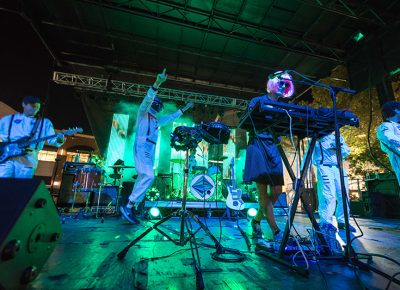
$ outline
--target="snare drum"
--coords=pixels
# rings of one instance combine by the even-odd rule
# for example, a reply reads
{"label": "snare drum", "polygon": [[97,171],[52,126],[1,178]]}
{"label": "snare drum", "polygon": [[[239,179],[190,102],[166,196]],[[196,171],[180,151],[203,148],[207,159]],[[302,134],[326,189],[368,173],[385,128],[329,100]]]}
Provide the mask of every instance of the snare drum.
{"label": "snare drum", "polygon": [[79,169],[78,169],[75,176],[75,180],[74,185],[79,192],[92,191],[96,191],[99,187],[102,182],[103,182],[105,170],[101,168],[96,166],[85,166]]}

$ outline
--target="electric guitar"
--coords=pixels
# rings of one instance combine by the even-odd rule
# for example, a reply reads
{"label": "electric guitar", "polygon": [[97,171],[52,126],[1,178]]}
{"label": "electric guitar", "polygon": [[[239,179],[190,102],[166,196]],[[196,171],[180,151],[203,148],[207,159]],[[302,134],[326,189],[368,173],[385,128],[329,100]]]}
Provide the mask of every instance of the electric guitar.
{"label": "electric guitar", "polygon": [[231,171],[231,185],[227,186],[228,192],[228,194],[226,200],[226,206],[231,209],[234,210],[242,210],[244,207],[244,202],[241,197],[242,195],[242,190],[236,188],[236,184],[234,170],[234,156],[231,160],[231,165],[230,163]]}
{"label": "electric guitar", "polygon": [[24,137],[15,141],[7,142],[0,142],[0,164],[3,163],[12,157],[22,156],[28,153],[26,149],[31,144],[37,143],[51,139],[55,137],[59,134],[70,136],[74,134],[83,132],[83,129],[76,127],[77,128],[68,129],[53,135],[47,136],[32,140],[29,140],[29,137]]}

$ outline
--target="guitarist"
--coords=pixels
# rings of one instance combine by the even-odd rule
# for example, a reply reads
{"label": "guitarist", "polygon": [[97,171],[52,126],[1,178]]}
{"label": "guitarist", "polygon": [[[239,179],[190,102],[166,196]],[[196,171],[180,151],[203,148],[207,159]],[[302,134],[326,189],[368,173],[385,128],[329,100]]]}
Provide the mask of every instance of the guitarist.
{"label": "guitarist", "polygon": [[[36,96],[25,96],[22,101],[23,113],[7,115],[0,119],[0,138],[2,142],[10,142],[27,139],[32,141],[38,138],[55,134],[52,122],[48,119],[36,118],[41,106],[40,99]],[[32,143],[25,149],[26,154],[22,156],[11,157],[4,162],[0,164],[0,178],[32,178],[35,172],[38,162],[38,152],[44,147],[44,142]],[[58,134],[56,137],[47,141],[49,145],[60,147],[64,142],[64,138],[62,134]]]}
{"label": "guitarist", "polygon": [[[267,132],[257,132],[255,129],[249,132],[250,137],[246,153],[246,159],[243,180],[245,183],[256,182],[258,193],[259,208],[256,215],[251,222],[252,230],[252,236],[255,238],[262,238],[262,232],[260,223],[264,214],[273,234],[273,239],[279,242],[282,238],[283,234],[276,222],[273,210],[274,205],[282,191],[282,187],[284,184],[282,160],[278,150],[271,135]],[[248,105],[249,112],[258,102],[265,98],[270,101],[284,101],[290,98],[294,93],[294,88],[291,75],[284,72],[276,72],[268,77],[266,87],[268,94],[253,98]]]}

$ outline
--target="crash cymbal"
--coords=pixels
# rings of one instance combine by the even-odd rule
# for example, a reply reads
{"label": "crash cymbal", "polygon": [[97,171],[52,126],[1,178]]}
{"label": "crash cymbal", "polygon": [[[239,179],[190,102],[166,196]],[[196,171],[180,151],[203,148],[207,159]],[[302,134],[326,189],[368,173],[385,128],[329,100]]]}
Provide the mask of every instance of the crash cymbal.
{"label": "crash cymbal", "polygon": [[170,162],[181,164],[184,164],[185,163],[185,159],[171,159]]}
{"label": "crash cymbal", "polygon": [[111,168],[115,168],[117,169],[124,168],[136,168],[134,166],[130,166],[120,165],[112,165],[107,167]]}

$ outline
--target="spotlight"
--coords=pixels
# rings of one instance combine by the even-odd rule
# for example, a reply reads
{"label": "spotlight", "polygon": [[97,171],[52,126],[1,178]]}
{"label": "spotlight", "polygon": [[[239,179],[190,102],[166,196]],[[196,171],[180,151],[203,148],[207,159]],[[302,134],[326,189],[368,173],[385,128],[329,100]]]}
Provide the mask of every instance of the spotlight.
{"label": "spotlight", "polygon": [[358,42],[366,36],[360,31],[357,32],[357,33],[352,36],[354,37],[352,37],[355,42]]}
{"label": "spotlight", "polygon": [[255,216],[257,213],[257,209],[253,208],[249,208],[247,212],[247,215],[250,217],[255,217]]}
{"label": "spotlight", "polygon": [[146,196],[146,198],[150,201],[156,201],[160,199],[160,193],[158,189],[154,187],[152,187],[147,191]]}
{"label": "spotlight", "polygon": [[151,219],[160,218],[161,218],[161,213],[159,209],[160,208],[155,207],[151,207],[153,208],[150,208],[149,213]]}

